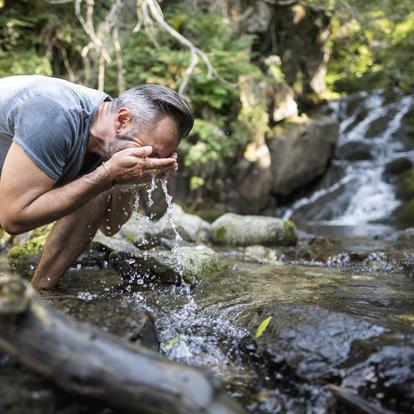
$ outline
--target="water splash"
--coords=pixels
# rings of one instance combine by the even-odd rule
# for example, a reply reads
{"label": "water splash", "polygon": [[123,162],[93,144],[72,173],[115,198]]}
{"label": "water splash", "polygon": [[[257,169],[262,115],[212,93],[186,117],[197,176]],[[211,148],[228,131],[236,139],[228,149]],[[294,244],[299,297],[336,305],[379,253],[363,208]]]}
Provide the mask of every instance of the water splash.
{"label": "water splash", "polygon": [[152,207],[154,203],[152,196],[154,191],[157,189],[157,180],[155,176],[155,174],[152,174],[150,185],[148,189],[147,190],[148,201],[147,203],[148,207]]}
{"label": "water splash", "polygon": [[177,272],[181,278],[182,284],[185,284],[183,277],[183,265],[181,256],[179,251],[180,245],[182,238],[177,229],[176,223],[173,218],[173,211],[172,196],[168,192],[167,184],[167,180],[165,179],[161,181],[161,185],[166,201],[167,207],[166,216],[167,214],[167,219],[174,233],[175,237],[173,245],[172,252],[174,253],[177,260],[176,269]]}

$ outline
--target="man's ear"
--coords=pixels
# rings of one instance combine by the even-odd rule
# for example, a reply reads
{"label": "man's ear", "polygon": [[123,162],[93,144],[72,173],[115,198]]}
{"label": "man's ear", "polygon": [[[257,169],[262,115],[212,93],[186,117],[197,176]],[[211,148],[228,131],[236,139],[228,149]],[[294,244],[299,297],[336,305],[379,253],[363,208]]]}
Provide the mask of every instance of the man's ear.
{"label": "man's ear", "polygon": [[117,134],[121,134],[124,133],[131,128],[132,122],[133,120],[131,112],[126,108],[125,107],[121,107],[116,112],[114,121],[115,123],[115,130]]}

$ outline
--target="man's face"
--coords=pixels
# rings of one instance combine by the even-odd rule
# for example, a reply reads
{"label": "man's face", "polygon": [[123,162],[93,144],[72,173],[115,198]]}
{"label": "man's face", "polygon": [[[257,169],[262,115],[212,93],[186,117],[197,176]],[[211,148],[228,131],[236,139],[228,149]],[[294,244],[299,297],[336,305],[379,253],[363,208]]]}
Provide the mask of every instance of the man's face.
{"label": "man's face", "polygon": [[124,149],[133,147],[152,146],[153,150],[151,157],[166,158],[172,155],[176,150],[180,142],[177,127],[175,122],[170,116],[166,116],[159,121],[158,121],[154,128],[140,134],[140,136],[134,136],[134,134],[130,132],[117,134],[115,139],[109,144],[109,152],[113,155],[114,153]]}

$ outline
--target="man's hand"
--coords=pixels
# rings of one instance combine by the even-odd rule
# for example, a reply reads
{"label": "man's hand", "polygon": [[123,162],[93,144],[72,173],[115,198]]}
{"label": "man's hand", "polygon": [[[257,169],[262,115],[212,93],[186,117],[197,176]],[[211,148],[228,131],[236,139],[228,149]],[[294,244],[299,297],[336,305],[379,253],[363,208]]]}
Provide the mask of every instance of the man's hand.
{"label": "man's hand", "polygon": [[178,167],[176,154],[172,154],[169,158],[151,158],[152,150],[151,145],[139,148],[129,148],[116,153],[105,163],[116,184],[136,184],[149,181],[154,174],[156,178],[162,178],[167,176],[172,172],[176,171]]}

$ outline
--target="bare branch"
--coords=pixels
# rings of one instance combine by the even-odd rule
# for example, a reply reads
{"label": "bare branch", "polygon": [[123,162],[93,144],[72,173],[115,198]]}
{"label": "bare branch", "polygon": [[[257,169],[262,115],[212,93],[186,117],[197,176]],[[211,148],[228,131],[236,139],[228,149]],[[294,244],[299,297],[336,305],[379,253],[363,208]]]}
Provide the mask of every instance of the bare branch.
{"label": "bare branch", "polygon": [[237,87],[238,85],[230,82],[223,78],[213,66],[207,54],[195,46],[194,44],[168,24],[165,20],[161,9],[156,0],[141,0],[141,5],[143,9],[149,8],[152,17],[164,31],[168,33],[172,36],[179,42],[190,50],[192,58],[190,63],[181,82],[179,93],[183,94],[185,89],[192,74],[200,59],[205,63],[208,71],[208,76],[214,76],[222,82],[232,87]]}
{"label": "bare branch", "polygon": [[113,30],[113,39],[116,58],[117,69],[118,89],[119,94],[125,89],[124,74],[123,62],[122,55],[122,51],[119,34],[118,28],[116,25]]}

